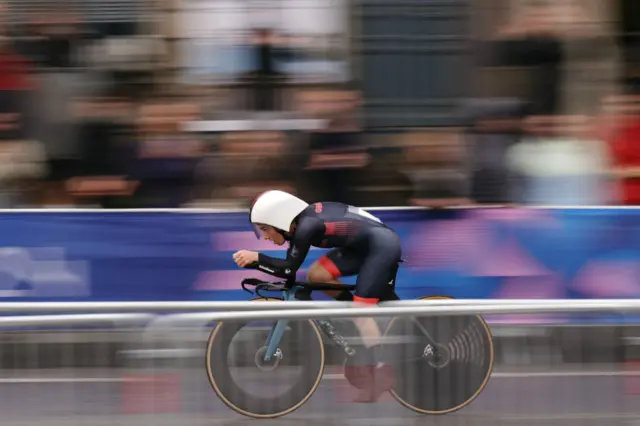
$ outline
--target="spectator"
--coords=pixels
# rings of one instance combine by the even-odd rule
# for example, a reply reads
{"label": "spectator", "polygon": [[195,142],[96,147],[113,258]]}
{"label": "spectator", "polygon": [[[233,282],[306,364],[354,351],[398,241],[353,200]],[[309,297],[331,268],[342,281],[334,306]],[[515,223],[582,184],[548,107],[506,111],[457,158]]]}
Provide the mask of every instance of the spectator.
{"label": "spectator", "polygon": [[507,163],[512,173],[521,178],[521,185],[514,187],[514,198],[517,203],[528,205],[558,205],[562,206],[575,205],[602,205],[609,204],[613,197],[609,178],[610,168],[610,154],[605,142],[592,137],[588,132],[587,124],[590,119],[585,116],[562,116],[558,117],[530,117],[525,122],[526,137],[507,152]]}
{"label": "spectator", "polygon": [[560,67],[563,61],[562,42],[554,27],[554,19],[551,6],[542,1],[529,3],[517,15],[515,19],[499,30],[496,39],[491,45],[490,61],[486,65],[501,66],[511,66],[526,67],[528,74],[524,95],[531,105],[533,114],[546,115],[557,113],[559,103],[559,94],[561,78]]}
{"label": "spectator", "polygon": [[270,188],[282,189],[288,191],[296,192],[295,183],[297,179],[295,165],[297,161],[292,161],[293,153],[290,141],[283,132],[234,132],[223,134],[215,154],[208,157],[200,166],[200,175],[206,177],[214,184],[209,196],[216,203],[232,203],[238,206],[244,206],[259,193]]}
{"label": "spectator", "polygon": [[139,112],[138,135],[135,152],[135,159],[130,165],[131,173],[140,183],[136,196],[138,207],[160,207],[164,208],[181,207],[192,199],[195,169],[201,157],[203,147],[201,141],[191,135],[180,132],[180,127],[183,122],[197,119],[199,114],[196,106],[188,103],[180,102],[169,101],[153,103],[141,107]]}
{"label": "spectator", "polygon": [[349,200],[352,205],[363,206],[382,206],[387,207],[407,205],[414,194],[414,185],[405,171],[406,164],[403,150],[406,143],[406,135],[394,129],[389,132],[370,132],[364,133],[368,146],[366,166],[352,175],[353,181],[353,190],[349,192]]}
{"label": "spectator", "polygon": [[605,19],[599,18],[573,0],[557,2],[545,0],[532,0],[517,8],[515,18],[499,31],[495,39],[489,45],[486,65],[505,67],[518,67],[526,70],[527,80],[524,84],[524,93],[511,93],[510,96],[522,96],[529,102],[532,115],[577,114],[593,114],[603,94],[611,90],[612,83],[615,79],[615,67],[617,51],[613,42],[602,29]]}
{"label": "spectator", "polygon": [[84,112],[79,110],[77,102],[83,95],[82,76],[50,69],[45,72],[41,72],[36,76],[37,88],[31,102],[33,113],[33,130],[36,138],[42,142],[46,155],[48,167],[48,173],[44,178],[45,203],[51,205],[72,204],[64,187],[66,180],[76,175],[80,156],[79,126]]}
{"label": "spectator", "polygon": [[92,84],[96,84],[88,76],[80,72],[75,72],[62,68],[48,68],[39,72],[36,76],[37,87],[31,105],[34,112],[33,126],[37,139],[42,141],[47,156],[48,168],[48,173],[45,179],[46,203],[53,205],[69,204],[73,202],[68,196],[65,187],[65,182],[80,173],[79,169],[82,152],[81,128],[87,121],[95,119],[94,115],[99,103],[90,101],[92,93],[88,88]]}
{"label": "spectator", "polygon": [[41,143],[34,140],[27,139],[23,130],[23,115],[18,113],[5,113],[0,115],[0,208],[24,207],[38,203],[37,196],[39,189],[37,183],[45,175],[45,154]]}
{"label": "spectator", "polygon": [[34,75],[36,89],[29,109],[33,111],[33,126],[36,138],[43,143],[47,155],[48,173],[45,179],[44,188],[45,196],[44,203],[51,206],[70,206],[75,202],[68,192],[67,181],[82,173],[81,167],[82,145],[80,131],[85,121],[97,119],[91,115],[100,107],[92,99],[108,89],[103,77],[80,67],[82,58],[80,54],[85,40],[86,33],[78,21],[68,12],[50,11],[41,15],[27,26],[28,36],[22,46],[39,68]]}
{"label": "spectator", "polygon": [[121,207],[122,199],[132,195],[137,186],[137,182],[129,180],[128,171],[133,134],[133,130],[130,121],[133,111],[132,105],[127,97],[113,92],[110,96],[104,96],[92,99],[84,103],[80,108],[85,118],[79,128],[80,156],[75,172],[76,176],[72,177],[66,181],[66,189],[74,198],[76,203],[83,204],[98,205],[104,207]]}
{"label": "spectator", "polygon": [[31,65],[28,60],[16,52],[13,45],[8,37],[0,36],[0,189],[2,193],[0,202],[4,208],[24,205],[35,201],[31,196],[27,196],[26,192],[33,196],[36,191],[35,184],[45,171],[43,163],[44,156],[42,146],[38,140],[34,138],[31,115],[28,106],[32,95],[33,85],[30,77]]}
{"label": "spectator", "polygon": [[362,173],[363,168],[369,163],[369,157],[363,144],[360,127],[357,118],[357,113],[360,102],[360,95],[357,91],[346,88],[337,88],[332,90],[322,90],[303,93],[300,98],[301,109],[307,115],[326,122],[324,128],[313,131],[309,134],[309,156],[306,168],[306,177],[307,185],[314,193],[314,197],[318,199],[330,199],[335,201],[349,203],[351,187],[357,174]]}
{"label": "spectator", "polygon": [[604,111],[600,121],[600,130],[604,137],[609,137],[614,163],[614,176],[619,179],[620,203],[627,205],[640,205],[640,98],[635,94],[636,89],[625,95],[608,97],[605,101]]}
{"label": "spectator", "polygon": [[128,84],[130,90],[149,93],[154,88],[155,76],[164,69],[167,51],[167,46],[160,36],[153,33],[153,27],[129,21],[121,21],[119,22],[104,22],[96,28],[97,32],[95,38],[86,44],[86,49],[87,64],[93,67],[94,73],[102,75],[116,84]]}
{"label": "spectator", "polygon": [[412,140],[409,145],[404,147],[405,160],[404,171],[413,184],[414,193],[410,201],[413,205],[428,207],[442,207],[456,205],[466,205],[470,204],[469,195],[469,180],[465,165],[466,161],[466,153],[461,139],[455,130],[423,132],[410,135]]}
{"label": "spectator", "polygon": [[254,30],[251,40],[253,49],[252,51],[255,62],[255,69],[244,76],[244,79],[250,84],[251,100],[251,104],[250,109],[260,111],[272,111],[283,109],[281,100],[283,91],[281,89],[284,82],[287,76],[276,67],[276,58],[284,58],[292,52],[285,47],[282,39],[277,36],[274,30],[267,28]]}
{"label": "spectator", "polygon": [[524,103],[514,99],[488,99],[474,101],[467,104],[465,114],[465,121],[471,125],[465,135],[468,154],[468,164],[470,176],[470,196],[476,203],[489,204],[505,204],[510,203],[512,177],[509,174],[505,158],[507,150],[517,142],[521,135],[521,122],[523,113]]}
{"label": "spectator", "polygon": [[27,54],[36,62],[39,67],[48,68],[52,68],[58,70],[69,70],[78,65],[76,60],[78,53],[79,42],[81,41],[79,29],[77,22],[68,14],[52,10],[47,13],[43,14],[42,18],[28,25],[29,35],[28,41],[23,45]]}
{"label": "spectator", "polygon": [[6,36],[0,33],[0,90],[4,91],[11,90],[24,92],[33,88],[29,76],[32,70],[32,66],[26,58],[17,53],[11,40]]}

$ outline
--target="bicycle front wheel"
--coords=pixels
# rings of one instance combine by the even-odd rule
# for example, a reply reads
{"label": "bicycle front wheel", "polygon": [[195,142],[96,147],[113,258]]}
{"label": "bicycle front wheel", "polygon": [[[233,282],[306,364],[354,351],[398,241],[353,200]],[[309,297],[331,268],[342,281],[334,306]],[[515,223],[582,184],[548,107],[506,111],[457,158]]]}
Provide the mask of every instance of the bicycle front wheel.
{"label": "bicycle front wheel", "polygon": [[210,383],[214,391],[226,405],[238,413],[249,417],[263,419],[274,418],[286,415],[294,411],[307,402],[319,385],[324,372],[325,354],[321,335],[316,325],[310,320],[290,320],[278,346],[275,356],[269,361],[264,361],[267,339],[274,322],[219,322],[211,333],[208,343],[206,355],[206,367]]}
{"label": "bicycle front wheel", "polygon": [[[424,414],[447,414],[463,408],[472,402],[482,391],[488,383],[493,368],[494,358],[494,349],[492,336],[489,327],[480,315],[463,316],[399,317],[391,320],[385,332],[385,336],[401,337],[406,343],[399,346],[387,347],[385,351],[393,350],[391,359],[395,359],[394,365],[396,385],[390,392],[395,399],[409,409]],[[425,338],[425,332],[437,343],[434,348]],[[433,299],[446,297],[424,297],[420,299]]]}

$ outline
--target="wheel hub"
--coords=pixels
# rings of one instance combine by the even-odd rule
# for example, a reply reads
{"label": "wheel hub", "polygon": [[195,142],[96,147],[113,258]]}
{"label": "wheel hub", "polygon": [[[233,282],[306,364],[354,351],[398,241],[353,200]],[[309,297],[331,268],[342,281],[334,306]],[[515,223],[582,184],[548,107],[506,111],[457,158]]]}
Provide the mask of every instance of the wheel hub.
{"label": "wheel hub", "polygon": [[257,350],[254,360],[257,367],[262,371],[272,371],[276,369],[279,365],[283,357],[282,351],[278,348],[273,355],[270,360],[265,360],[264,357],[267,351],[267,347],[263,346]]}
{"label": "wheel hub", "polygon": [[434,345],[428,344],[423,351],[422,357],[426,359],[430,366],[436,369],[440,369],[446,367],[450,363],[451,357],[449,349],[446,346],[439,344]]}

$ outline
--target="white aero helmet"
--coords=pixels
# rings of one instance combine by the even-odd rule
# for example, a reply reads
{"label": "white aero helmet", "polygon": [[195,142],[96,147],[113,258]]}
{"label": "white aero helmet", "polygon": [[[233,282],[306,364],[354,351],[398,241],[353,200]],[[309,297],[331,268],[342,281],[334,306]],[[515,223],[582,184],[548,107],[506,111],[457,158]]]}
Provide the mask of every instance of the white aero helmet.
{"label": "white aero helmet", "polygon": [[289,232],[291,225],[294,220],[309,204],[295,196],[283,191],[277,190],[271,190],[263,193],[256,198],[250,210],[250,221],[254,226],[255,235],[260,237],[260,231],[255,224],[261,224],[268,225],[282,231]]}

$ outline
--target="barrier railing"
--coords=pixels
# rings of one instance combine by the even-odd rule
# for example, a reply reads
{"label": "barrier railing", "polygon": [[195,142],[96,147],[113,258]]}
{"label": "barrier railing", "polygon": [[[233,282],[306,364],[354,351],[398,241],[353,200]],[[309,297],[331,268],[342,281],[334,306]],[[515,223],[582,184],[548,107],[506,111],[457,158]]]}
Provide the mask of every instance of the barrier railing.
{"label": "barrier railing", "polygon": [[57,312],[69,313],[74,312],[158,312],[212,311],[223,310],[227,311],[250,310],[268,310],[314,308],[329,308],[339,306],[347,306],[347,303],[339,302],[324,302],[320,301],[312,302],[303,301],[295,302],[286,302],[273,301],[269,303],[243,302],[204,302],[0,302],[0,313],[21,313],[46,312],[50,313]]}
{"label": "barrier railing", "polygon": [[[0,333],[0,389],[4,396],[0,404],[6,424],[35,424],[85,426],[108,422],[133,425],[175,423],[198,426],[230,424],[244,420],[224,405],[211,389],[204,366],[206,343],[215,321],[256,321],[255,335],[234,341],[228,358],[239,362],[233,373],[235,380],[249,375],[251,391],[256,395],[265,392],[277,393],[288,377],[251,373],[245,358],[254,344],[263,342],[265,330],[261,323],[285,317],[295,320],[330,317],[338,322],[356,316],[458,316],[476,313],[527,315],[553,312],[567,315],[616,312],[623,314],[640,312],[640,300],[430,300],[391,302],[384,306],[358,309],[331,302],[269,303],[235,302],[244,311],[224,312],[202,311],[203,307],[219,310],[220,302],[172,303],[111,302],[106,304],[82,303],[74,307],[58,302],[0,304],[0,312],[28,314],[23,316],[0,318],[0,326],[25,326],[31,329],[27,332]],[[496,345],[496,367],[487,387],[473,403],[458,413],[437,418],[452,425],[471,419],[479,424],[507,421],[553,422],[560,425],[592,421],[617,423],[640,415],[639,405],[633,402],[640,373],[630,349],[619,346],[634,335],[614,328],[597,331],[574,328],[561,333],[549,332],[536,338],[519,334],[517,323],[509,344],[502,341]],[[314,395],[302,408],[283,419],[265,420],[261,424],[276,425],[291,421],[306,424],[396,424],[402,426],[433,420],[418,417],[385,394],[376,405],[352,404],[358,392],[345,381],[339,357],[327,347],[327,365],[322,382]],[[294,349],[304,355],[307,350],[305,334],[297,334],[285,353],[288,357]],[[145,339],[145,332],[152,323],[156,330],[168,332],[165,340]],[[100,325],[104,323],[109,327],[85,330],[73,329],[78,325]],[[185,339],[188,334],[197,335],[197,339]],[[55,311],[62,314],[34,315]]]}
{"label": "barrier railing", "polygon": [[[177,312],[222,310],[227,311],[271,311],[305,309],[335,309],[339,307],[347,308],[353,305],[349,302],[325,301],[271,301],[267,303],[257,303],[252,301],[240,302],[213,302],[205,301],[203,302],[0,302],[0,313],[66,312]],[[577,300],[554,299],[544,300],[518,299],[432,299],[428,300],[413,300],[385,302],[378,307],[361,309],[397,309],[427,307],[467,307],[471,310],[460,311],[461,314],[477,313],[496,314],[523,313],[528,311],[535,312],[569,312],[594,310],[600,312],[608,312],[618,310],[640,310],[640,299],[599,299]],[[447,311],[436,310],[434,314],[450,313]],[[486,308],[486,311],[474,311]],[[397,310],[392,315],[398,315]]]}
{"label": "barrier railing", "polygon": [[151,314],[139,313],[131,314],[96,314],[74,315],[62,314],[64,315],[34,315],[7,317],[0,317],[0,327],[22,327],[45,326],[65,326],[112,323],[113,324],[121,324],[125,323],[132,324],[144,324],[150,321],[155,317]]}

